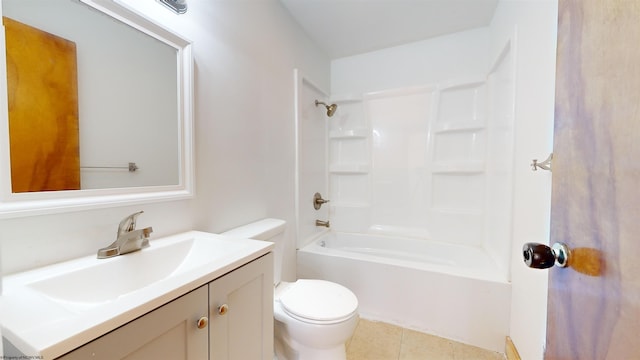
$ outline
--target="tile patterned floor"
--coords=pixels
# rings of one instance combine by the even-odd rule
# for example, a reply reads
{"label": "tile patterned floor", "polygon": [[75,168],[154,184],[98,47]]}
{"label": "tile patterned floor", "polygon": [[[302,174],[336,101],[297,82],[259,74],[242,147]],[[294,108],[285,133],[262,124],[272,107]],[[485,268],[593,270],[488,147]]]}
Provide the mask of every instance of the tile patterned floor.
{"label": "tile patterned floor", "polygon": [[354,335],[347,344],[347,360],[505,360],[504,354],[498,353],[449,340],[388,324],[360,319]]}

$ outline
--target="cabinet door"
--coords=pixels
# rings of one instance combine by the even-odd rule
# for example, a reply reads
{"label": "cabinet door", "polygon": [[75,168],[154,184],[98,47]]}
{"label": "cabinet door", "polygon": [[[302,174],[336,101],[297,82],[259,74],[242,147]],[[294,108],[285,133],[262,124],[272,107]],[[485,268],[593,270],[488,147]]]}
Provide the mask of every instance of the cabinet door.
{"label": "cabinet door", "polygon": [[210,310],[210,360],[242,360],[273,359],[273,255],[270,253],[241,267],[214,281],[209,284]]}
{"label": "cabinet door", "polygon": [[103,360],[125,359],[130,360],[167,359],[177,360],[181,359],[196,360],[206,359],[208,355],[208,333],[206,325],[203,329],[198,329],[197,324],[200,317],[207,316],[208,306],[207,286],[203,286],[103,336],[59,358],[63,360],[84,360],[88,359]]}

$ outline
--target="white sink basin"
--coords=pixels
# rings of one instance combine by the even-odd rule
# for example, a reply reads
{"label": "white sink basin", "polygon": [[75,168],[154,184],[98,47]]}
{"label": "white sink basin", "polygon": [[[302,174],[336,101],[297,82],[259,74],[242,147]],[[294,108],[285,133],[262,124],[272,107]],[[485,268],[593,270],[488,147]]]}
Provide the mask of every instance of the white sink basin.
{"label": "white sink basin", "polygon": [[187,239],[161,247],[150,247],[142,251],[123,256],[102,260],[97,260],[86,266],[66,272],[29,284],[28,286],[55,300],[91,304],[97,304],[116,299],[121,296],[166,278],[180,266],[190,251],[194,243],[194,239]]}
{"label": "white sink basin", "polygon": [[180,237],[171,241],[155,242],[153,246],[136,252],[107,259],[83,259],[65,264],[68,269],[44,279],[30,283],[28,286],[71,310],[80,310],[109,302],[153,284],[184,273],[188,270],[205,264],[244,247],[241,242],[201,237]]}
{"label": "white sink basin", "polygon": [[193,231],[156,240],[150,240],[150,247],[131,253],[107,259],[99,259],[94,255],[5,277],[3,281],[3,293],[0,297],[0,323],[2,334],[25,354],[42,355],[45,359],[57,357],[162,305],[238,267],[271,251],[273,244],[261,241],[245,239],[236,239],[214,234]]}

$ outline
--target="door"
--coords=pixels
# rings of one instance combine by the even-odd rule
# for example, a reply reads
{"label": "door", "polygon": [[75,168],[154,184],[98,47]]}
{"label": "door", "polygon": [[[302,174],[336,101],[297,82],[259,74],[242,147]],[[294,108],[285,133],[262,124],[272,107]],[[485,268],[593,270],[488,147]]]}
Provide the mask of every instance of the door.
{"label": "door", "polygon": [[2,22],[5,28],[10,145],[11,179],[13,192],[26,192],[80,189],[78,102],[76,52],[76,46],[73,42],[5,17]]}
{"label": "door", "polygon": [[640,131],[640,11],[640,2],[636,0],[609,0],[603,1],[559,0],[559,14],[551,228],[551,242],[565,242],[573,251],[569,269],[553,268],[550,273],[545,359],[640,359],[640,269]]}
{"label": "door", "polygon": [[210,360],[273,360],[273,354],[273,254],[269,253],[215,280],[209,284],[210,344]]}
{"label": "door", "polygon": [[57,359],[58,360],[114,360],[118,359],[129,360],[166,359],[179,360],[202,360],[207,358],[209,348],[208,343],[207,315],[208,305],[208,289],[206,285],[201,287],[129,323]]}

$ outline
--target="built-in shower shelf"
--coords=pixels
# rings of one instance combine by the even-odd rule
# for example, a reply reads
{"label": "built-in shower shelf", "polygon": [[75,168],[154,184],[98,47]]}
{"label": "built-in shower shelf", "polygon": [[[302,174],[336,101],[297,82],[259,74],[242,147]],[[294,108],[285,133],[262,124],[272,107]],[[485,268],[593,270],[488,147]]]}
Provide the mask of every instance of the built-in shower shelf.
{"label": "built-in shower shelf", "polygon": [[441,215],[461,215],[479,217],[484,215],[484,211],[476,209],[454,208],[448,208],[432,207],[430,210],[431,213]]}
{"label": "built-in shower shelf", "polygon": [[345,94],[345,95],[332,96],[330,101],[334,103],[342,104],[363,102],[361,101],[363,100],[362,95]]}
{"label": "built-in shower shelf", "polygon": [[333,174],[343,174],[347,175],[354,174],[365,174],[369,172],[369,164],[336,164],[329,167],[329,172]]}
{"label": "built-in shower shelf", "polygon": [[440,91],[442,92],[462,90],[469,89],[473,90],[478,88],[482,86],[486,83],[486,77],[482,76],[478,76],[474,78],[463,79],[465,80],[460,79],[444,82],[440,85]]}
{"label": "built-in shower shelf", "polygon": [[476,132],[481,131],[485,129],[484,123],[479,123],[478,121],[472,122],[465,122],[459,121],[461,122],[448,122],[436,124],[434,129],[435,133],[440,133],[463,132]]}
{"label": "built-in shower shelf", "polygon": [[475,174],[482,174],[485,170],[485,161],[476,161],[474,162],[462,162],[440,163],[435,163],[433,167],[432,173],[435,174],[468,175]]}
{"label": "built-in shower shelf", "polygon": [[367,128],[356,128],[358,129],[344,130],[337,130],[329,132],[329,138],[332,139],[360,139],[368,137],[369,132]]}
{"label": "built-in shower shelf", "polygon": [[336,202],[331,204],[332,209],[333,208],[343,208],[360,209],[369,208],[371,204],[364,202],[352,202],[342,201],[340,202]]}

